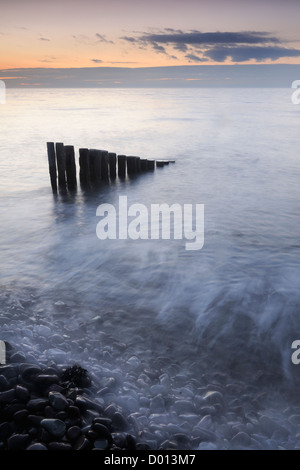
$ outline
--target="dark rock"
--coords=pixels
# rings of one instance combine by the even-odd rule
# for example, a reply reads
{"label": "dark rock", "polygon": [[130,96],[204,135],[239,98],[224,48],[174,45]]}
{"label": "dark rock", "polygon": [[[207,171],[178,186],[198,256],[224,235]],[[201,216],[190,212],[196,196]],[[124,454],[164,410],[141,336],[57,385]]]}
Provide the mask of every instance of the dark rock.
{"label": "dark rock", "polygon": [[92,429],[96,432],[97,436],[105,438],[111,439],[111,435],[109,431],[105,425],[98,423],[93,423],[92,425]]}
{"label": "dark rock", "polygon": [[48,405],[47,405],[44,410],[44,414],[46,418],[52,419],[56,417],[56,412],[55,410],[52,406]]}
{"label": "dark rock", "polygon": [[61,420],[64,421],[68,418],[68,416],[66,412],[64,411],[60,411],[56,414],[56,418]]}
{"label": "dark rock", "polygon": [[8,403],[12,402],[15,397],[15,389],[11,389],[1,392],[0,393],[0,403]]}
{"label": "dark rock", "polygon": [[40,443],[34,443],[32,444],[25,449],[27,450],[48,450],[46,446],[44,444]]}
{"label": "dark rock", "polygon": [[36,398],[28,401],[26,406],[29,411],[34,411],[32,412],[40,411],[44,409],[46,405],[50,404],[49,403],[48,399],[42,398]]}
{"label": "dark rock", "polygon": [[247,433],[243,432],[238,432],[231,440],[231,445],[234,447],[242,448],[246,448],[250,446],[251,444],[251,439],[249,435]]}
{"label": "dark rock", "polygon": [[39,374],[34,377],[33,381],[40,387],[46,388],[47,387],[58,382],[58,380],[59,380],[57,375],[41,374]]}
{"label": "dark rock", "polygon": [[1,374],[5,376],[7,380],[15,377],[18,375],[19,367],[15,365],[12,365],[8,364],[10,365],[5,365],[0,367]]}
{"label": "dark rock", "polygon": [[66,433],[66,437],[71,441],[75,441],[76,440],[80,437],[81,433],[81,430],[79,426],[73,426],[69,428]]}
{"label": "dark rock", "polygon": [[23,363],[24,364],[20,364],[19,369],[23,379],[26,381],[30,382],[33,377],[38,374],[41,373],[41,368],[35,364]]}
{"label": "dark rock", "polygon": [[[4,375],[0,375],[0,390],[4,391],[9,389],[10,387],[10,385],[7,379]],[[1,368],[0,370],[1,372]]]}
{"label": "dark rock", "polygon": [[74,445],[74,450],[90,450],[92,449],[92,445],[90,441],[83,435],[81,435],[76,441]]}
{"label": "dark rock", "polygon": [[64,422],[58,419],[43,419],[40,424],[43,428],[53,436],[60,438],[65,434],[66,430],[66,426]]}
{"label": "dark rock", "polygon": [[100,423],[98,424],[103,424],[105,426],[109,429],[112,422],[113,421],[109,418],[102,417],[98,417],[93,420],[93,424]]}
{"label": "dark rock", "polygon": [[14,434],[7,439],[7,446],[8,450],[24,450],[29,444],[31,440],[31,437],[27,434]]}
{"label": "dark rock", "polygon": [[127,450],[136,450],[136,444],[134,439],[131,434],[127,434],[125,440],[125,446]]}
{"label": "dark rock", "polygon": [[95,449],[103,450],[107,450],[109,446],[109,444],[107,440],[103,438],[99,439],[99,438],[94,441],[94,445]]}
{"label": "dark rock", "polygon": [[29,390],[24,386],[18,384],[17,386],[16,384],[15,391],[16,397],[21,401],[25,403],[26,402],[29,400],[30,396]]}
{"label": "dark rock", "polygon": [[68,450],[72,450],[72,445],[68,443],[60,442],[52,442],[48,444],[48,449],[51,450],[60,451],[58,450],[64,451]]}
{"label": "dark rock", "polygon": [[61,411],[65,410],[69,405],[68,401],[67,400],[61,393],[53,391],[49,392],[48,396],[50,404],[54,409]]}
{"label": "dark rock", "polygon": [[10,357],[10,362],[13,363],[23,363],[26,359],[25,355],[23,353],[19,352],[14,352]]}
{"label": "dark rock", "polygon": [[112,425],[114,429],[121,430],[125,430],[128,428],[128,424],[126,420],[121,413],[117,411],[113,416],[112,419]]}
{"label": "dark rock", "polygon": [[39,426],[41,421],[45,418],[43,416],[33,415],[28,415],[27,420],[28,418],[28,421],[32,423],[35,426]]}
{"label": "dark rock", "polygon": [[91,429],[90,429],[85,433],[86,437],[90,440],[93,440],[97,438],[98,436],[96,432]]}
{"label": "dark rock", "polygon": [[136,450],[144,450],[148,451],[146,450],[151,450],[150,446],[148,444],[144,443],[137,443],[136,446]]}
{"label": "dark rock", "polygon": [[84,410],[90,409],[92,410],[96,410],[100,413],[103,413],[103,407],[99,404],[83,396],[80,395],[76,397],[75,404],[79,409]]}
{"label": "dark rock", "polygon": [[5,415],[10,418],[14,417],[13,416],[16,412],[21,410],[25,408],[23,407],[26,405],[16,402],[18,403],[7,404],[4,409]]}
{"label": "dark rock", "polygon": [[14,413],[13,418],[16,423],[21,423],[25,421],[29,414],[29,413],[27,409],[22,409],[24,410],[20,410]]}
{"label": "dark rock", "polygon": [[105,416],[107,416],[109,418],[113,418],[113,416],[117,410],[115,405],[111,404],[107,406],[104,411]]}
{"label": "dark rock", "polygon": [[38,436],[39,440],[43,442],[44,444],[48,444],[54,440],[56,438],[45,429],[41,427],[38,431]]}
{"label": "dark rock", "polygon": [[10,434],[10,427],[8,422],[4,422],[0,424],[0,441],[2,441],[6,439]]}
{"label": "dark rock", "polygon": [[80,411],[78,407],[76,406],[69,406],[69,409],[68,407],[67,412],[70,418],[75,419],[80,417]]}

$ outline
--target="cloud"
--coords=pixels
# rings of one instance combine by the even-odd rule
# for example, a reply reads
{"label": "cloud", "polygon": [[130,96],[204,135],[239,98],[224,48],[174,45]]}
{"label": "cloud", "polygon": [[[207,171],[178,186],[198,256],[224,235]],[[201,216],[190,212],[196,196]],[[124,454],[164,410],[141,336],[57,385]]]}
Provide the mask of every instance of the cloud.
{"label": "cloud", "polygon": [[215,32],[203,32],[196,30],[192,30],[187,32],[167,28],[157,33],[140,33],[136,36],[124,36],[121,38],[134,46],[140,47],[151,47],[155,52],[164,54],[171,58],[178,58],[170,54],[174,51],[184,54],[183,57],[190,62],[205,62],[208,60],[216,62],[223,62],[228,59],[230,59],[235,62],[244,62],[252,59],[258,62],[270,59],[274,61],[286,57],[300,57],[299,50],[282,46],[283,42],[277,37],[265,31]]}
{"label": "cloud", "polygon": [[205,56],[217,62],[223,62],[229,58],[236,62],[241,62],[249,60],[254,59],[259,62],[268,59],[273,60],[273,61],[283,57],[300,57],[300,50],[295,49],[291,49],[280,47],[274,47],[270,46],[266,47],[258,46],[260,47],[249,47],[215,47],[205,52]]}
{"label": "cloud", "polygon": [[102,35],[98,33],[96,33],[96,37],[98,38],[98,42],[102,42],[107,43],[114,44],[114,42],[110,40],[108,40],[106,39],[106,35]]}
{"label": "cloud", "polygon": [[90,59],[91,61],[97,64],[102,63],[103,63],[103,60],[97,59]]}
{"label": "cloud", "polygon": [[188,59],[189,62],[205,62],[209,60],[207,58],[203,58],[202,56],[202,58],[193,54],[188,54],[184,56],[186,57],[184,58]]}
{"label": "cloud", "polygon": [[50,42],[50,39],[44,37],[40,37],[39,40],[42,41]]}

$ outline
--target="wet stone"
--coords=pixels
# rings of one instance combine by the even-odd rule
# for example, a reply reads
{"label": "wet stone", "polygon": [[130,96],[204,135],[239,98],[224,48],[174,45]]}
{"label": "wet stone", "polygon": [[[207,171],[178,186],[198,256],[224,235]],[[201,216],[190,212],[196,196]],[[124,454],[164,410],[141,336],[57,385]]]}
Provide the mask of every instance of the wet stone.
{"label": "wet stone", "polygon": [[59,451],[63,451],[72,450],[72,445],[68,443],[60,442],[50,442],[48,445],[48,449],[50,450]]}
{"label": "wet stone", "polygon": [[24,386],[18,384],[15,388],[15,392],[16,396],[20,401],[24,402],[24,403],[28,401],[30,397],[30,394],[28,388]]}
{"label": "wet stone", "polygon": [[122,430],[126,430],[128,428],[128,424],[126,420],[120,412],[116,412],[113,416],[112,421],[112,426],[116,429]]}
{"label": "wet stone", "polygon": [[48,394],[50,405],[55,409],[61,411],[66,409],[69,405],[68,401],[67,400],[61,393],[53,391],[52,391]]}
{"label": "wet stone", "polygon": [[94,446],[97,450],[98,449],[104,450],[108,448],[108,441],[105,439],[96,439],[94,442]]}
{"label": "wet stone", "polygon": [[0,393],[0,403],[8,403],[12,402],[15,397],[15,389],[11,389],[1,392]]}
{"label": "wet stone", "polygon": [[25,421],[29,414],[28,410],[26,409],[22,409],[24,410],[20,410],[14,413],[13,418],[15,422],[20,423]]}
{"label": "wet stone", "polygon": [[82,435],[76,440],[76,441],[74,445],[74,449],[77,450],[90,450],[92,447],[92,445],[90,441]]}
{"label": "wet stone", "polygon": [[28,450],[48,450],[46,446],[44,444],[40,443],[34,443],[30,445],[25,449]]}
{"label": "wet stone", "polygon": [[0,390],[4,391],[8,389],[9,389],[10,385],[7,379],[4,375],[0,375]]}
{"label": "wet stone", "polygon": [[5,440],[10,434],[10,427],[8,422],[4,422],[0,424],[0,441]]}
{"label": "wet stone", "polygon": [[66,433],[67,438],[71,441],[74,441],[78,439],[81,434],[81,430],[79,426],[73,426],[69,428]]}
{"label": "wet stone", "polygon": [[40,424],[43,428],[53,436],[60,438],[65,434],[66,430],[66,426],[64,422],[58,419],[43,419]]}
{"label": "wet stone", "polygon": [[29,411],[34,411],[34,412],[43,410],[48,403],[48,399],[42,398],[35,398],[37,399],[32,399],[28,401],[26,406]]}
{"label": "wet stone", "polygon": [[26,449],[26,448],[30,442],[31,438],[28,434],[14,434],[7,439],[7,446],[8,450],[22,450]]}
{"label": "wet stone", "polygon": [[250,446],[251,444],[251,439],[249,435],[247,433],[243,432],[240,432],[234,436],[231,440],[231,445],[234,447],[239,447],[246,448]]}

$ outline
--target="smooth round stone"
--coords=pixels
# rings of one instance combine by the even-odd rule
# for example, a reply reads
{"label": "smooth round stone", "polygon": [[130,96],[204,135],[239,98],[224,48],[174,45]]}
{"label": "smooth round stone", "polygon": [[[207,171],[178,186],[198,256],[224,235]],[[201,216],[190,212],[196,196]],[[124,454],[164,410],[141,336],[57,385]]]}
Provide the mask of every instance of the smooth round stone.
{"label": "smooth round stone", "polygon": [[50,442],[48,445],[48,449],[51,450],[60,451],[72,450],[72,445],[68,443],[58,442]]}
{"label": "smooth round stone", "polygon": [[48,399],[42,398],[35,398],[37,399],[32,399],[28,401],[26,406],[29,411],[40,411],[44,409],[47,404],[48,406]]}
{"label": "smooth round stone", "polygon": [[1,392],[0,393],[0,403],[9,403],[13,401],[15,397],[15,389],[11,389]]}
{"label": "smooth round stone", "polygon": [[0,424],[0,441],[5,440],[10,434],[10,427],[8,422],[4,422]]}
{"label": "smooth round stone", "polygon": [[29,400],[30,396],[29,390],[24,386],[18,384],[17,386],[16,384],[15,391],[16,396],[20,401],[24,402],[26,402]]}
{"label": "smooth round stone", "polygon": [[32,444],[25,449],[27,450],[48,450],[46,446],[44,444],[40,443],[36,443]]}
{"label": "smooth round stone", "polygon": [[195,410],[194,404],[191,401],[185,400],[178,400],[174,402],[174,407],[177,413],[183,413],[196,411]]}
{"label": "smooth round stone", "polygon": [[76,398],[75,403],[76,407],[77,405],[79,409],[87,410],[88,409],[96,410],[101,413],[103,412],[103,408],[100,404],[85,397],[80,395],[79,394]]}
{"label": "smooth round stone", "polygon": [[25,355],[23,353],[19,352],[14,352],[10,357],[10,362],[13,363],[23,363],[26,359]]}
{"label": "smooth round stone", "polygon": [[80,417],[80,411],[78,407],[76,406],[70,405],[72,406],[69,406],[67,411],[70,418],[72,419],[76,419]]}
{"label": "smooth round stone", "polygon": [[25,449],[28,445],[31,439],[31,437],[27,434],[14,434],[7,439],[7,446],[8,450],[21,450]]}
{"label": "smooth round stone", "polygon": [[14,365],[10,364],[6,364],[8,365],[1,366],[1,374],[5,376],[8,379],[10,379],[17,376],[18,375],[19,367],[19,366]]}
{"label": "smooth round stone", "polygon": [[249,447],[251,444],[251,439],[249,435],[247,433],[243,432],[240,432],[234,436],[231,440],[231,445],[235,447],[244,447],[242,448]]}
{"label": "smooth round stone", "polygon": [[66,430],[66,426],[64,422],[58,419],[43,419],[40,424],[43,428],[53,436],[60,438],[65,434]]}
{"label": "smooth round stone", "polygon": [[127,361],[127,364],[131,366],[134,370],[135,369],[139,367],[141,362],[140,361],[136,356],[134,356],[130,357]]}
{"label": "smooth round stone", "polygon": [[81,434],[81,430],[79,426],[73,426],[69,428],[66,433],[67,438],[71,441],[74,441],[78,439]]}
{"label": "smooth round stone", "polygon": [[77,450],[89,450],[92,448],[92,444],[91,443],[88,439],[83,436],[85,435],[81,435],[77,440],[74,445],[74,449]]}
{"label": "smooth round stone", "polygon": [[128,428],[128,424],[126,420],[120,412],[116,412],[113,416],[112,421],[112,426],[117,429],[121,430],[125,430]]}
{"label": "smooth round stone", "polygon": [[65,410],[69,405],[68,401],[67,400],[61,393],[52,391],[53,392],[49,392],[48,396],[50,404],[54,409],[61,411]]}
{"label": "smooth round stone", "polygon": [[57,383],[59,380],[58,376],[53,374],[38,374],[34,379],[34,381],[35,383],[46,387],[53,384]]}
{"label": "smooth round stone", "polygon": [[4,375],[0,375],[0,390],[4,391],[8,389],[9,389],[10,385],[7,379]]}
{"label": "smooth round stone", "polygon": [[22,376],[22,377],[26,382],[31,381],[34,376],[42,372],[41,368],[35,364],[24,363],[20,365],[20,372]]}
{"label": "smooth round stone", "polygon": [[96,432],[97,436],[105,438],[111,438],[111,435],[109,431],[105,425],[99,423],[95,423],[92,425],[92,429]]}
{"label": "smooth round stone", "polygon": [[157,395],[150,400],[150,411],[153,413],[160,413],[165,411],[165,402],[162,396],[163,395]]}
{"label": "smooth round stone", "polygon": [[27,409],[22,409],[24,410],[20,410],[14,413],[13,418],[15,422],[20,423],[26,419],[28,417],[29,413]]}
{"label": "smooth round stone", "polygon": [[131,434],[127,434],[126,437],[125,442],[125,446],[127,450],[136,450],[136,444],[134,439]]}

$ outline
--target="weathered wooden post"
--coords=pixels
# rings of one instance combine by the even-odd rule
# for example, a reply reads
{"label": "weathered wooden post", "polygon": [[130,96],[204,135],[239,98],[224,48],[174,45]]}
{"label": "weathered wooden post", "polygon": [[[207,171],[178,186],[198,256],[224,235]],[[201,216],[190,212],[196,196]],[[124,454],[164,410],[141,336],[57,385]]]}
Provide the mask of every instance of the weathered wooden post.
{"label": "weathered wooden post", "polygon": [[108,151],[101,151],[101,176],[102,180],[108,182],[109,180],[109,171],[108,162],[109,158],[108,155]]}
{"label": "weathered wooden post", "polygon": [[65,146],[64,146],[66,162],[66,168],[67,186],[69,190],[73,190],[76,189],[77,185],[76,172],[76,166],[75,159],[74,146],[69,145]]}
{"label": "weathered wooden post", "polygon": [[64,144],[62,143],[56,143],[56,156],[58,175],[58,183],[59,189],[64,190],[66,189],[66,170],[65,153]]}
{"label": "weathered wooden post", "polygon": [[127,156],[127,174],[130,176],[136,174],[137,170],[137,166],[136,157],[134,156]]}
{"label": "weathered wooden post", "polygon": [[84,188],[88,188],[90,184],[90,174],[89,153],[89,149],[85,148],[80,148],[79,151],[79,158],[80,172],[79,174],[81,187]]}
{"label": "weathered wooden post", "polygon": [[112,152],[108,153],[109,163],[109,171],[111,181],[116,179],[116,153],[110,153]]}
{"label": "weathered wooden post", "polygon": [[48,155],[49,171],[51,184],[52,190],[55,194],[57,191],[57,176],[56,165],[55,150],[54,143],[52,142],[47,142],[47,151]]}
{"label": "weathered wooden post", "polygon": [[120,179],[124,179],[126,175],[126,156],[124,155],[118,155],[118,175]]}
{"label": "weathered wooden post", "polygon": [[101,150],[91,149],[90,148],[89,153],[90,177],[91,183],[97,186],[101,184],[101,166],[102,154]]}
{"label": "weathered wooden post", "polygon": [[136,160],[136,171],[139,173],[141,170],[140,156],[139,158],[137,155]]}
{"label": "weathered wooden post", "polygon": [[147,159],[142,159],[141,157],[140,162],[140,167],[141,171],[147,171]]}
{"label": "weathered wooden post", "polygon": [[155,167],[155,160],[147,160],[147,170],[150,171],[154,171]]}

